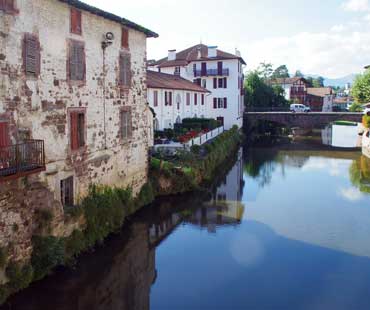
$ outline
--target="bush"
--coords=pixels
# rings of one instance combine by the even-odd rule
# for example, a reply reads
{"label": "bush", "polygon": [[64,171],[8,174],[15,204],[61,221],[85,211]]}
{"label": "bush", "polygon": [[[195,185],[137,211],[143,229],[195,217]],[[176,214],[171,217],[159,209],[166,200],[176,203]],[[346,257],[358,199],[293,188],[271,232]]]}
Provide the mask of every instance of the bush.
{"label": "bush", "polygon": [[32,281],[34,275],[32,266],[28,265],[24,265],[22,268],[21,265],[17,263],[11,262],[6,269],[6,275],[9,281],[8,286],[11,290],[15,292],[23,289],[29,286],[29,285]]}
{"label": "bush", "polygon": [[48,237],[43,237],[35,236],[32,241],[33,243],[33,251],[31,261],[34,271],[34,280],[38,280],[41,279],[50,273],[53,268],[64,263],[65,259],[65,245],[63,239],[50,236]]}
{"label": "bush", "polygon": [[364,127],[369,128],[370,128],[370,116],[366,115],[364,115],[363,118],[363,123]]}
{"label": "bush", "polygon": [[140,207],[148,205],[154,201],[155,197],[155,195],[153,187],[151,182],[150,181],[144,185],[141,190],[138,196],[136,203],[136,207]]}
{"label": "bush", "polygon": [[75,230],[70,237],[67,238],[65,242],[65,251],[67,260],[69,260],[77,257],[88,248],[85,240],[85,236],[83,232],[79,230]]}

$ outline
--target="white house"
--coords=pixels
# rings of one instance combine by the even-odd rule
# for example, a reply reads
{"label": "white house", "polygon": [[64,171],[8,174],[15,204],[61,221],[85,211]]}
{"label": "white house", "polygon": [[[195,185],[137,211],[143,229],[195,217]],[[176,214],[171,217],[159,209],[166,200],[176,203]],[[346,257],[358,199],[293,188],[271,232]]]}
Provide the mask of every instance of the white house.
{"label": "white house", "polygon": [[206,89],[177,75],[174,75],[152,71],[148,71],[147,74],[148,100],[156,115],[154,122],[154,130],[162,130],[168,128],[173,128],[175,123],[181,123],[184,118],[205,118],[210,107],[209,106],[207,98],[211,93]]}
{"label": "white house", "polygon": [[208,46],[200,44],[177,53],[176,50],[170,50],[167,57],[151,64],[149,69],[160,72],[179,76],[197,84],[210,91],[211,95],[206,97],[207,102],[206,105],[207,109],[204,116],[207,118],[212,118],[217,119],[223,123],[226,129],[230,129],[234,124],[242,128],[244,105],[244,85],[243,65],[247,65],[237,50],[235,55],[218,50],[216,46]]}

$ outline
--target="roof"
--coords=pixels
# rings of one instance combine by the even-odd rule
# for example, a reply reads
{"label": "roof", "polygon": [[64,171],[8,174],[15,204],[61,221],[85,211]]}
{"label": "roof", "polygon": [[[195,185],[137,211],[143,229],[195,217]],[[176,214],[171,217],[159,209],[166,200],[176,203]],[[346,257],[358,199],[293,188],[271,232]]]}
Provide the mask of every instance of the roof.
{"label": "roof", "polygon": [[193,91],[196,92],[209,93],[208,90],[198,85],[179,76],[168,74],[147,70],[147,82],[148,88],[172,89]]}
{"label": "roof", "polygon": [[327,95],[331,95],[332,93],[332,89],[329,87],[322,87],[318,88],[307,88],[307,94],[319,97],[325,97]]}
{"label": "roof", "polygon": [[270,80],[270,83],[273,84],[277,84],[281,85],[288,84],[293,84],[299,81],[300,80],[305,81],[303,82],[307,83],[307,80],[305,78],[301,77],[293,77],[291,78],[278,78]]}
{"label": "roof", "polygon": [[[167,67],[180,66],[184,66],[194,61],[199,61],[220,60],[237,59],[241,60],[243,64],[246,64],[242,57],[229,53],[222,51],[217,49],[216,57],[208,57],[208,46],[202,44],[198,44],[182,51],[176,53],[176,60],[169,61],[167,57],[157,61],[154,65],[156,65],[159,67]],[[201,58],[198,58],[198,49],[201,53]]]}
{"label": "roof", "polygon": [[87,4],[81,1],[75,0],[58,0],[61,2],[65,3],[78,9],[83,10],[112,21],[116,22],[133,29],[143,33],[148,37],[158,37],[158,34],[148,29],[137,24],[126,19],[105,11],[95,7]]}

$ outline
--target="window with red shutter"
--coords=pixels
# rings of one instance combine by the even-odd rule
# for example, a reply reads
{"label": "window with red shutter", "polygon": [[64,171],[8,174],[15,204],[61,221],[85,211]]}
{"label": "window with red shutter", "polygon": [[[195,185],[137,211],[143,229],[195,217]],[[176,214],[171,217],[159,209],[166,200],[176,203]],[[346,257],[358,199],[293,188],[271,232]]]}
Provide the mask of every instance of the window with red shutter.
{"label": "window with red shutter", "polygon": [[7,122],[0,122],[0,147],[2,147],[9,146],[10,144],[9,127]]}
{"label": "window with red shutter", "polygon": [[129,54],[125,53],[121,53],[120,58],[120,75],[119,82],[120,80],[120,85],[124,87],[129,88],[131,87],[131,58]]}
{"label": "window with red shutter", "polygon": [[121,44],[122,48],[124,48],[128,49],[129,47],[129,30],[126,28],[122,28],[122,33]]}
{"label": "window with red shutter", "polygon": [[71,137],[70,136],[71,141],[71,149],[73,150],[77,150],[85,146],[85,113],[80,111],[72,112],[70,114],[70,127],[71,133],[70,131]]}
{"label": "window with red shutter", "polygon": [[15,11],[15,7],[14,0],[0,0],[0,10],[5,12],[7,13],[11,13]]}
{"label": "window with red shutter", "polygon": [[34,76],[37,77],[40,73],[40,44],[38,38],[35,36],[30,34],[26,34],[24,37],[23,51],[24,65],[26,75],[30,76]]}
{"label": "window with red shutter", "polygon": [[86,62],[85,57],[85,50],[84,43],[82,42],[74,41],[70,41],[69,62],[69,79],[72,81],[84,81],[85,79],[86,68],[85,63]]}
{"label": "window with red shutter", "polygon": [[197,94],[194,94],[194,105],[197,105],[197,101],[198,97]]}
{"label": "window with red shutter", "polygon": [[71,33],[79,35],[83,34],[82,33],[82,16],[81,11],[74,8],[71,8],[70,13],[70,28]]}
{"label": "window with red shutter", "polygon": [[224,101],[224,109],[227,109],[227,99],[225,96]]}
{"label": "window with red shutter", "polygon": [[213,98],[213,105],[214,109],[217,109],[217,98]]}
{"label": "window with red shutter", "polygon": [[190,93],[187,93],[186,96],[186,103],[189,107],[190,103]]}
{"label": "window with red shutter", "polygon": [[158,91],[154,91],[154,107],[157,107],[158,105]]}

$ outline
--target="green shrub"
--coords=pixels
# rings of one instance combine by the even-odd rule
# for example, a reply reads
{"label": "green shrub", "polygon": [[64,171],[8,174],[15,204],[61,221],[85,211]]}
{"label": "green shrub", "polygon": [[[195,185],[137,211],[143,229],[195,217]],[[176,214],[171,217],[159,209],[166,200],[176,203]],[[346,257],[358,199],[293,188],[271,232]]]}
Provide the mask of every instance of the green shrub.
{"label": "green shrub", "polygon": [[363,118],[363,123],[364,127],[369,128],[370,128],[370,116],[366,115],[364,115]]}
{"label": "green shrub", "polygon": [[155,197],[155,195],[153,187],[151,182],[149,181],[143,186],[138,196],[136,203],[136,207],[140,207],[148,205],[154,201]]}
{"label": "green shrub", "polygon": [[73,259],[77,257],[83,252],[87,249],[86,241],[84,232],[83,232],[79,230],[75,230],[72,234],[72,235],[68,237],[65,241],[65,252],[67,260]]}
{"label": "green shrub", "polygon": [[198,145],[193,145],[191,148],[191,152],[198,155],[200,154],[201,147]]}
{"label": "green shrub", "polygon": [[14,262],[10,262],[6,269],[6,275],[9,281],[8,286],[11,290],[13,292],[15,292],[23,289],[29,286],[30,283],[32,282],[34,273],[33,268],[31,265],[24,265],[23,267],[19,264]]}
{"label": "green shrub", "polygon": [[34,271],[34,280],[38,280],[44,277],[50,273],[53,268],[64,263],[65,259],[65,248],[64,239],[53,237],[52,236],[46,237],[42,237],[36,236],[32,238],[33,246],[33,251],[31,261]]}

